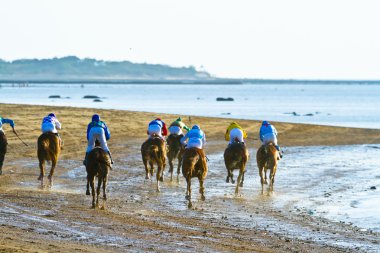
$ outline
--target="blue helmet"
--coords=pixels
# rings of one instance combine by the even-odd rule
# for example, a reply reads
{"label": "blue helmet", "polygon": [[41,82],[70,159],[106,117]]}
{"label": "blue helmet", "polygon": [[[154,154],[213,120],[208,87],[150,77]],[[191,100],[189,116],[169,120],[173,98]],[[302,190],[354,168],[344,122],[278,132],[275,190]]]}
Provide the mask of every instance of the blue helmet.
{"label": "blue helmet", "polygon": [[197,125],[193,125],[192,129],[199,129],[201,128]]}
{"label": "blue helmet", "polygon": [[49,115],[48,113],[48,117],[52,117],[56,118],[56,115],[54,113],[50,113]]}
{"label": "blue helmet", "polygon": [[98,114],[94,114],[92,117],[92,121],[99,122],[100,120],[100,116]]}
{"label": "blue helmet", "polygon": [[267,121],[263,121],[262,123],[263,127],[264,125],[267,126],[271,124]]}

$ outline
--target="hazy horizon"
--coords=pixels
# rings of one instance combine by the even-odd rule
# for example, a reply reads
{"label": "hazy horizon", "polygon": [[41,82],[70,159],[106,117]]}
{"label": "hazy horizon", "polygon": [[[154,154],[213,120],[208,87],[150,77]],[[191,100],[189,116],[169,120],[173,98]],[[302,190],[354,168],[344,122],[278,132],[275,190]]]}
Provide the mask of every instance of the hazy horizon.
{"label": "hazy horizon", "polygon": [[0,58],[9,61],[20,59],[42,59],[74,55],[80,58],[91,58],[108,61],[130,61],[134,63],[162,64],[177,67],[195,66],[197,70],[204,70],[217,77],[271,79],[338,80],[380,80],[380,75],[380,35],[376,33],[380,18],[377,14],[380,4],[376,1],[339,0],[335,1],[303,1],[299,0],[281,1],[201,1],[197,0],[189,2],[169,0],[159,1],[150,0],[130,1],[113,0],[109,1],[88,0],[74,1],[15,0],[0,2],[0,29],[2,33],[2,40],[0,44]]}

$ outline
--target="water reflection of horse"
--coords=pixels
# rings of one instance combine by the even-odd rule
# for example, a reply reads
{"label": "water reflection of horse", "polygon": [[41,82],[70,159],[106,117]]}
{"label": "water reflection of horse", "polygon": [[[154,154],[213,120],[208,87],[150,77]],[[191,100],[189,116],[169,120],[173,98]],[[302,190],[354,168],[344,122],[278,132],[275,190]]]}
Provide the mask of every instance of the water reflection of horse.
{"label": "water reflection of horse", "polygon": [[[160,189],[159,181],[163,182],[163,174],[165,166],[166,158],[166,146],[164,140],[158,136],[154,135],[142,144],[141,149],[142,158],[144,165],[146,173],[146,180],[153,176],[154,170],[154,164],[158,165],[157,166],[157,171],[156,178],[157,182],[156,189],[159,193]],[[149,162],[149,167],[147,166]]]}
{"label": "water reflection of horse", "polygon": [[[104,209],[107,198],[106,193],[106,189],[108,180],[108,176],[111,165],[111,161],[109,156],[106,151],[101,148],[98,140],[96,140],[95,145],[96,147],[90,151],[87,157],[86,167],[87,175],[86,195],[90,195],[89,186],[91,186],[92,194],[92,209],[99,205],[99,200],[100,190],[103,185],[103,200],[104,200],[102,208]],[[96,204],[95,203],[95,176],[99,177],[98,178],[98,183],[96,193],[97,193]]]}
{"label": "water reflection of horse", "polygon": [[169,172],[171,176],[170,180],[172,181],[173,179],[173,175],[174,167],[173,161],[176,157],[178,159],[177,176],[177,180],[179,183],[179,178],[181,162],[184,150],[184,149],[181,144],[180,141],[183,136],[182,134],[180,135],[176,135],[172,134],[168,136],[167,141],[169,148],[167,156],[168,158],[170,169],[169,167]]}
{"label": "water reflection of horse", "polygon": [[54,170],[57,164],[59,154],[61,149],[59,137],[56,134],[52,133],[44,133],[39,136],[37,144],[38,148],[37,150],[37,154],[39,161],[40,175],[37,180],[41,180],[41,186],[44,186],[45,165],[45,161],[51,161],[51,169],[48,177],[50,185],[52,185],[53,179]]}
{"label": "water reflection of horse", "polygon": [[204,192],[205,190],[204,185],[204,181],[206,177],[208,169],[206,161],[206,157],[204,152],[202,149],[194,148],[185,149],[182,160],[182,173],[185,178],[187,182],[187,186],[186,197],[185,197],[188,201],[188,208],[192,208],[191,195],[191,178],[196,177],[198,178],[200,187],[199,192],[201,195],[201,200],[204,201],[205,199]]}
{"label": "water reflection of horse", "polygon": [[227,174],[226,182],[229,183],[231,179],[231,183],[235,183],[234,179],[233,178],[233,170],[238,169],[239,171],[239,175],[237,179],[237,184],[235,190],[235,194],[238,194],[239,190],[239,186],[243,188],[244,177],[246,164],[248,160],[249,155],[248,150],[245,145],[246,144],[242,143],[235,141],[227,147],[224,153],[224,160],[228,175]]}
{"label": "water reflection of horse", "polygon": [[264,184],[267,184],[267,176],[266,174],[267,170],[270,170],[270,177],[269,175],[270,182],[269,189],[273,192],[273,188],[274,180],[277,168],[278,160],[278,152],[274,144],[275,143],[269,142],[268,144],[264,145],[261,146],[258,150],[256,155],[257,163],[261,180],[262,189],[262,193],[264,189]]}
{"label": "water reflection of horse", "polygon": [[7,139],[3,131],[0,130],[0,176],[2,173],[3,164],[5,156],[5,155],[7,151]]}

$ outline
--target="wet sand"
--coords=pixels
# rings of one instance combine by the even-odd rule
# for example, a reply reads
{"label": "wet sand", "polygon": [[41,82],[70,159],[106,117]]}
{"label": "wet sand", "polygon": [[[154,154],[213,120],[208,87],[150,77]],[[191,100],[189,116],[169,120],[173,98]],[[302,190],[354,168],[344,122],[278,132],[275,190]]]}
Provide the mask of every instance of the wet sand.
{"label": "wet sand", "polygon": [[[259,178],[255,164],[255,152],[260,143],[257,139],[260,122],[248,120],[237,121],[248,131],[249,136],[246,142],[250,150],[251,159],[247,167],[247,175],[257,185],[245,185],[240,196],[233,195],[234,185],[225,183],[226,173],[221,155],[226,145],[224,138],[225,129],[232,120],[219,118],[191,117],[191,123],[200,125],[207,135],[208,143],[206,151],[210,159],[208,176],[205,183],[206,191],[206,202],[199,201],[198,184],[194,179],[193,198],[194,207],[188,210],[185,199],[185,180],[180,176],[180,183],[170,181],[166,175],[160,194],[155,192],[155,181],[145,180],[139,149],[146,136],[146,127],[149,121],[158,116],[168,123],[179,116],[125,111],[85,109],[81,108],[11,105],[0,104],[0,115],[15,120],[18,134],[30,146],[26,147],[11,133],[9,126],[4,127],[9,144],[2,175],[0,179],[0,249],[9,252],[34,252],[38,251],[73,252],[171,252],[175,251],[192,252],[374,252],[379,250],[379,234],[371,231],[364,231],[350,224],[337,222],[295,211],[290,207],[282,206],[280,210],[275,203],[279,198],[270,193],[260,194]],[[107,210],[90,209],[91,199],[85,195],[85,169],[82,162],[86,145],[86,126],[94,112],[100,114],[111,130],[110,148],[115,158],[115,165],[110,174],[108,190]],[[380,143],[380,130],[344,128],[273,122],[279,133],[280,144],[285,148],[292,146],[336,145]],[[55,111],[64,129],[60,132],[65,144],[56,171],[53,188],[40,189],[37,179],[39,172],[36,151],[36,142],[40,133],[39,129],[42,117]],[[189,125],[189,117],[182,118]],[[285,172],[278,176],[286,177]]]}

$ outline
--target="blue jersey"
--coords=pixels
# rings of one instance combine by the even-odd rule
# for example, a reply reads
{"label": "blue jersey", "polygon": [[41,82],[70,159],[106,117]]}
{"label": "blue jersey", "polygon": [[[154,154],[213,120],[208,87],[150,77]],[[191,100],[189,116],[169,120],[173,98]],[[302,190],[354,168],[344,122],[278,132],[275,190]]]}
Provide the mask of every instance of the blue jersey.
{"label": "blue jersey", "polygon": [[98,121],[92,121],[92,122],[88,124],[87,133],[87,140],[89,140],[89,133],[91,129],[91,128],[96,127],[100,127],[104,129],[105,133],[106,140],[109,140],[110,138],[110,132],[105,122],[101,121],[97,122]]}
{"label": "blue jersey", "polygon": [[272,133],[276,136],[277,136],[277,132],[274,126],[273,126],[269,123],[262,125],[260,129],[260,140],[263,141],[263,137],[265,134]]}
{"label": "blue jersey", "polygon": [[189,143],[193,140],[194,141],[201,140],[202,144],[203,147],[206,141],[206,137],[203,131],[199,129],[191,129],[185,136],[181,138],[181,143],[183,143],[188,139],[189,139],[188,143]]}

